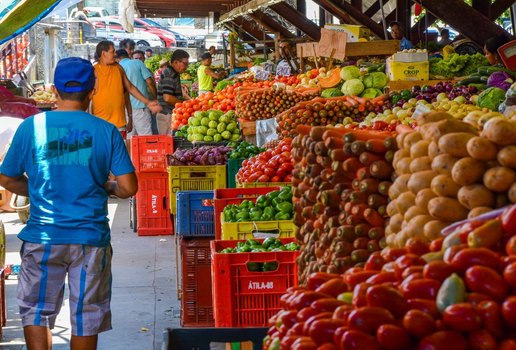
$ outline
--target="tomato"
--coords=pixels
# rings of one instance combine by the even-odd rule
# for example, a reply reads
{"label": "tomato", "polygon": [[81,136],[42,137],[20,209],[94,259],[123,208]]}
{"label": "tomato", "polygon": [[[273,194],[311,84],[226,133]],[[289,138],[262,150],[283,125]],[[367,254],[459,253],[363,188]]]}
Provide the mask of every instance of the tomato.
{"label": "tomato", "polygon": [[377,272],[376,274],[370,277],[366,280],[366,282],[372,284],[370,285],[375,285],[390,282],[397,282],[397,280],[396,276],[394,272]]}
{"label": "tomato", "polygon": [[347,321],[349,314],[352,310],[354,310],[353,306],[350,304],[344,304],[346,305],[342,305],[336,308],[333,313],[332,318],[337,319],[342,319]]}
{"label": "tomato", "polygon": [[380,251],[376,251],[371,254],[365,264],[364,269],[365,270],[369,270],[380,271],[382,267],[385,263],[386,262],[384,258],[382,256]]}
{"label": "tomato", "polygon": [[456,332],[450,331],[439,331],[422,339],[419,345],[419,350],[451,350],[449,349],[458,350],[467,350],[468,346],[467,342],[462,335]]}
{"label": "tomato", "polygon": [[516,255],[516,235],[513,235],[507,242],[505,248],[507,255],[512,256],[512,255]]}
{"label": "tomato", "polygon": [[313,322],[323,319],[328,319],[332,317],[332,313],[330,312],[323,312],[314,315],[307,319],[303,327],[303,333],[304,335],[308,335],[308,332]]}
{"label": "tomato", "polygon": [[405,329],[412,335],[418,338],[421,338],[434,332],[436,327],[434,319],[428,314],[422,311],[418,310],[409,310],[405,315],[402,322]]}
{"label": "tomato", "polygon": [[374,285],[368,289],[366,294],[367,302],[368,306],[382,307],[386,309],[391,312],[394,317],[399,318],[403,316],[408,309],[408,305],[406,301],[401,294],[396,288],[384,285]]}
{"label": "tomato", "polygon": [[443,319],[446,325],[455,330],[462,332],[474,331],[480,328],[482,323],[482,315],[480,311],[474,306],[470,304],[466,303],[458,303],[449,306],[445,309],[443,315]]}
{"label": "tomato", "polygon": [[481,302],[486,301],[493,301],[494,299],[490,296],[480,293],[472,292],[474,293],[468,293],[466,296],[466,301],[471,304],[474,305],[479,305]]}
{"label": "tomato", "polygon": [[475,350],[497,350],[497,345],[496,341],[492,335],[487,331],[482,329],[478,330],[468,333],[468,341],[470,349]]}
{"label": "tomato", "polygon": [[315,341],[317,345],[320,345],[329,342],[333,341],[333,336],[336,329],[345,325],[345,320],[327,319],[320,319],[312,322],[308,331],[308,335]]}
{"label": "tomato", "polygon": [[332,343],[326,343],[321,345],[316,349],[319,350],[337,350],[337,347]]}
{"label": "tomato", "polygon": [[508,340],[504,340],[500,345],[499,350],[516,350],[516,340],[512,339],[506,339]]}
{"label": "tomato", "polygon": [[346,282],[348,283],[351,288],[354,288],[356,285],[365,281],[370,277],[375,275],[379,272],[375,271],[362,271],[354,273],[345,275]]}
{"label": "tomato", "polygon": [[322,298],[315,301],[310,306],[320,313],[323,312],[333,312],[338,307],[347,303],[344,302],[333,297],[329,298]]}
{"label": "tomato", "polygon": [[295,335],[303,335],[304,321],[302,321],[297,323],[286,333],[290,332]]}
{"label": "tomato", "polygon": [[405,244],[405,246],[407,249],[408,253],[418,255],[416,256],[421,256],[429,252],[430,251],[429,246],[429,244],[415,238],[409,238]]}
{"label": "tomato", "polygon": [[490,268],[482,266],[474,266],[466,269],[465,280],[466,284],[471,291],[485,294],[499,300],[504,298],[508,291],[508,286],[500,275],[494,270]]}
{"label": "tomato", "polygon": [[326,282],[334,278],[340,277],[339,275],[322,272],[315,272],[311,274],[310,274],[307,281],[306,286],[307,289],[311,290],[315,290],[320,286]]}
{"label": "tomato", "polygon": [[367,300],[366,296],[367,290],[371,285],[368,283],[363,283],[357,284],[353,290],[353,294],[352,305],[356,307],[362,307],[367,305]]}
{"label": "tomato", "polygon": [[516,262],[513,262],[505,267],[503,274],[503,276],[505,280],[512,288],[516,288]]}
{"label": "tomato", "polygon": [[326,294],[313,291],[304,291],[294,298],[290,304],[289,310],[290,309],[294,309],[299,310],[303,309],[303,308],[311,305],[313,301],[320,299],[330,297]]}
{"label": "tomato", "polygon": [[315,342],[309,337],[303,336],[305,337],[301,337],[294,341],[292,345],[292,350],[316,350],[317,346]]}
{"label": "tomato", "polygon": [[507,326],[514,330],[516,329],[516,296],[510,296],[503,302],[502,307],[502,316],[504,321]]}
{"label": "tomato", "polygon": [[355,330],[350,330],[345,332],[341,339],[341,348],[347,350],[379,350],[380,348],[376,338],[363,332]]}
{"label": "tomato", "polygon": [[489,332],[496,338],[501,338],[504,334],[504,329],[503,324],[501,307],[497,302],[493,301],[483,301],[478,304],[478,309],[482,315],[483,321],[483,328]]}
{"label": "tomato", "polygon": [[407,300],[407,303],[410,309],[419,310],[430,315],[431,316],[435,319],[441,317],[441,315],[437,307],[435,300],[422,299],[414,298],[416,299],[411,299]]}
{"label": "tomato", "polygon": [[451,262],[454,256],[460,251],[469,247],[465,244],[460,244],[462,245],[456,245],[446,248],[444,252],[444,255],[443,259],[446,263],[451,264]]}
{"label": "tomato", "polygon": [[437,252],[441,251],[442,246],[444,239],[444,237],[439,237],[441,238],[436,239],[431,242],[429,246],[429,250],[432,252]]}
{"label": "tomato", "polygon": [[487,248],[470,248],[459,251],[452,259],[450,265],[458,271],[463,272],[470,267],[476,265],[480,265],[494,269],[498,268],[499,262],[499,257],[491,250]]}
{"label": "tomato", "polygon": [[280,349],[282,350],[286,350],[291,348],[293,343],[298,339],[302,337],[302,335],[287,335],[281,339],[280,345]]}
{"label": "tomato", "polygon": [[438,281],[442,283],[442,282],[454,272],[455,272],[453,267],[443,261],[432,261],[424,266],[423,273],[423,277],[433,279]]}
{"label": "tomato", "polygon": [[337,277],[327,281],[320,286],[316,289],[316,292],[320,292],[331,296],[336,297],[341,293],[349,291],[348,285],[345,283],[342,277]]}
{"label": "tomato", "polygon": [[334,333],[333,339],[333,343],[337,345],[336,346],[337,350],[346,350],[341,347],[341,340],[345,332],[349,331],[348,327],[344,326],[337,328]]}
{"label": "tomato", "polygon": [[382,349],[389,350],[402,350],[409,349],[411,345],[411,340],[409,335],[406,330],[398,326],[390,324],[386,324],[379,327],[376,334],[377,339]]}
{"label": "tomato", "polygon": [[422,279],[416,279],[409,282],[405,284],[405,282],[400,286],[403,294],[406,299],[419,298],[426,299],[435,300],[436,296],[441,284],[440,282],[433,279],[424,278]]}
{"label": "tomato", "polygon": [[512,205],[503,212],[501,216],[502,222],[502,226],[505,232],[507,233],[514,234],[516,231],[516,205]]}
{"label": "tomato", "polygon": [[366,306],[357,309],[351,312],[348,317],[348,327],[351,329],[358,330],[370,334],[375,334],[379,326],[383,324],[392,324],[395,320],[393,316],[387,309],[380,307],[373,307]]}
{"label": "tomato", "polygon": [[417,273],[424,277],[423,274],[424,266],[418,265],[420,266],[410,266],[405,269],[400,277],[404,280],[411,275]]}
{"label": "tomato", "polygon": [[406,248],[387,248],[382,250],[382,255],[387,262],[394,261],[398,258],[408,253]]}

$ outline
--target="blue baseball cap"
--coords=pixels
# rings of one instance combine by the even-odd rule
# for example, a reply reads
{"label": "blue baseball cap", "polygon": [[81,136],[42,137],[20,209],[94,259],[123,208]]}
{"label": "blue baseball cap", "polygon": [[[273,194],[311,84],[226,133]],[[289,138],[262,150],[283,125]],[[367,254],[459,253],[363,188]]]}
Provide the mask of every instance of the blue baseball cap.
{"label": "blue baseball cap", "polygon": [[[60,60],[57,64],[54,75],[54,85],[58,91],[69,93],[89,91],[93,89],[95,85],[95,75],[93,65],[87,60],[77,57],[68,57]],[[66,86],[67,84],[72,82],[81,84],[77,86]]]}

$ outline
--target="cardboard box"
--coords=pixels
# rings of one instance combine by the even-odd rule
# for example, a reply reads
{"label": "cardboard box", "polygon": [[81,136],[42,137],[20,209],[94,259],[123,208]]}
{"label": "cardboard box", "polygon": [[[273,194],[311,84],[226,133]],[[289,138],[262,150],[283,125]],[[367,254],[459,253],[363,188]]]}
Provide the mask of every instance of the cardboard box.
{"label": "cardboard box", "polygon": [[399,80],[412,81],[429,80],[429,61],[421,62],[406,63],[404,62],[394,62],[390,57],[387,61],[386,71],[390,80]]}
{"label": "cardboard box", "polygon": [[324,28],[326,29],[344,32],[347,34],[347,42],[358,42],[358,39],[362,38],[368,40],[371,35],[371,31],[367,27],[359,25],[335,24],[327,24]]}
{"label": "cardboard box", "polygon": [[396,52],[393,57],[395,62],[403,62],[408,63],[421,62],[428,61],[428,52]]}

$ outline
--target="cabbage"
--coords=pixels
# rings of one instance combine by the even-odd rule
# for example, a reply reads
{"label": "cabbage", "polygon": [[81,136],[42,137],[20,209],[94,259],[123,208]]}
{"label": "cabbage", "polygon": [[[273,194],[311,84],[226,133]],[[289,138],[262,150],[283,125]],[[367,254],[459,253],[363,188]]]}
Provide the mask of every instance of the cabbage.
{"label": "cabbage", "polygon": [[366,88],[361,95],[361,97],[370,98],[374,98],[382,95],[382,91],[378,89],[374,88]]}
{"label": "cabbage", "polygon": [[321,97],[326,98],[341,96],[342,96],[342,92],[337,88],[332,88],[328,89],[322,90]]}
{"label": "cabbage", "polygon": [[490,87],[482,92],[478,97],[478,101],[477,102],[478,106],[484,108],[488,108],[494,111],[498,111],[499,106],[505,99],[505,90],[495,87]]}
{"label": "cabbage", "polygon": [[347,66],[342,68],[341,67],[340,75],[342,80],[349,81],[347,80],[355,79],[360,77],[360,70],[358,67],[354,66]]}
{"label": "cabbage", "polygon": [[357,96],[361,94],[364,90],[364,85],[360,79],[352,79],[347,81],[343,84],[341,92],[345,95],[352,95]]}
{"label": "cabbage", "polygon": [[511,77],[508,73],[500,71],[491,74],[488,79],[487,84],[488,87],[496,87],[504,90],[507,91],[510,87],[513,82],[512,78]]}
{"label": "cabbage", "polygon": [[381,72],[373,72],[366,75],[363,80],[364,84],[366,88],[373,88],[382,89],[387,85],[388,81],[388,79],[385,73]]}

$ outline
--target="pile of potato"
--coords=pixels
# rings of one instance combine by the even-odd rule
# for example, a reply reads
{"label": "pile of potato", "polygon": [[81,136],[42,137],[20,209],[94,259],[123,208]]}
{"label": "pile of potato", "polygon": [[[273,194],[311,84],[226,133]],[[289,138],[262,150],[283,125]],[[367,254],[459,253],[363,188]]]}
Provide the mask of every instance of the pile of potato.
{"label": "pile of potato", "polygon": [[424,241],[432,241],[440,236],[441,229],[454,222],[473,217],[500,207],[516,202],[516,121],[498,117],[492,118],[485,123],[481,132],[469,124],[455,119],[451,114],[440,112],[432,112],[415,117],[418,126],[416,131],[400,134],[396,138],[399,149],[395,154],[393,162],[396,178],[389,190],[390,203],[386,209],[390,218],[385,234],[388,246],[403,247],[409,238],[416,237]]}

